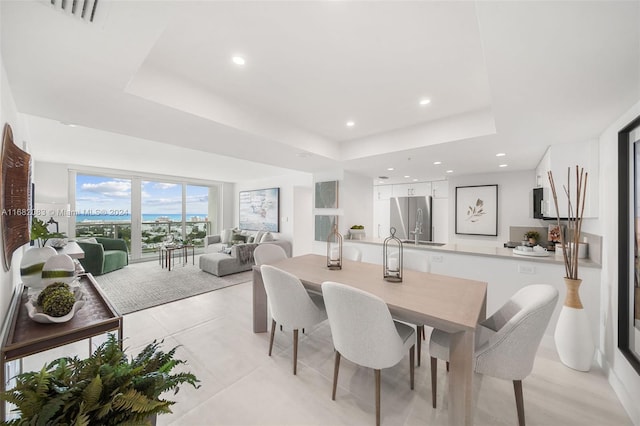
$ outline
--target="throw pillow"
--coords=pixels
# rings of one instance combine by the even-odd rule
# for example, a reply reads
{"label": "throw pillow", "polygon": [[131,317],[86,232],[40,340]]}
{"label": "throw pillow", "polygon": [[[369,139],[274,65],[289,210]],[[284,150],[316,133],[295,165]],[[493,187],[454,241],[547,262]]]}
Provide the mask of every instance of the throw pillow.
{"label": "throw pillow", "polygon": [[261,241],[261,239],[264,233],[264,231],[257,231],[254,237],[254,242],[256,243],[260,243]]}
{"label": "throw pillow", "polygon": [[231,240],[232,230],[230,229],[226,229],[221,231],[221,243],[225,243],[226,244],[230,242]]}
{"label": "throw pillow", "polygon": [[92,237],[86,238],[79,239],[76,241],[88,243],[92,243],[96,244],[98,243],[96,239],[97,238]]}
{"label": "throw pillow", "polygon": [[233,230],[231,236],[231,241],[234,242],[240,242],[238,241],[246,242],[246,236],[244,235],[239,231]]}
{"label": "throw pillow", "polygon": [[263,234],[260,241],[261,243],[263,242],[274,241],[274,238],[271,232],[267,232]]}

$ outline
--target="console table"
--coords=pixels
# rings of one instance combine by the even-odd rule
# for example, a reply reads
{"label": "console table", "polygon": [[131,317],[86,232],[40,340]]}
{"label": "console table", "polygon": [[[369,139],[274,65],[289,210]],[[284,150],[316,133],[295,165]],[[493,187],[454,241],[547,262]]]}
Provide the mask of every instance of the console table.
{"label": "console table", "polygon": [[[112,331],[117,331],[120,344],[122,346],[123,330],[123,318],[115,309],[99,287],[91,274],[82,274],[80,278],[80,284],[85,296],[85,304],[69,322],[57,324],[44,324],[33,321],[28,315],[25,305],[28,297],[28,289],[21,284],[15,290],[2,330],[2,341],[0,359],[0,392],[6,391],[5,363],[71,343],[87,339],[91,348],[91,338]],[[0,402],[0,423],[6,419],[6,402]]]}

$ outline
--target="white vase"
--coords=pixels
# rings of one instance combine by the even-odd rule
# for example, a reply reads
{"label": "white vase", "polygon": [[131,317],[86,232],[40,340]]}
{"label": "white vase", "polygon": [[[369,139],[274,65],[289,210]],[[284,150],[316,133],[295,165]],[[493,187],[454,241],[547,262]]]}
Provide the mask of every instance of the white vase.
{"label": "white vase", "polygon": [[20,271],[23,284],[28,287],[38,289],[44,288],[45,285],[42,281],[42,270],[47,260],[52,257],[58,255],[55,249],[51,247],[32,247],[24,253],[20,265]]}
{"label": "white vase", "polygon": [[591,367],[595,351],[595,347],[587,315],[580,301],[578,290],[581,280],[572,280],[565,277],[565,283],[567,287],[567,293],[566,298],[558,319],[554,336],[557,351],[562,363],[573,369],[581,371],[589,371]]}

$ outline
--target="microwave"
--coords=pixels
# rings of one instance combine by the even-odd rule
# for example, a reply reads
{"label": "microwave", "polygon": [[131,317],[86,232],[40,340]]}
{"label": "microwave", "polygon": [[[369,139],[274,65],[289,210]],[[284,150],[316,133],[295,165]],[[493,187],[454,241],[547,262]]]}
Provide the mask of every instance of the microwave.
{"label": "microwave", "polygon": [[[546,191],[545,188],[540,187],[533,189],[533,218],[545,220],[558,220],[557,216],[545,216],[545,206],[549,204],[550,200],[548,200],[550,191],[547,187]],[[561,217],[560,220],[567,220],[567,217]],[[551,206],[553,209],[553,201],[551,201]]]}

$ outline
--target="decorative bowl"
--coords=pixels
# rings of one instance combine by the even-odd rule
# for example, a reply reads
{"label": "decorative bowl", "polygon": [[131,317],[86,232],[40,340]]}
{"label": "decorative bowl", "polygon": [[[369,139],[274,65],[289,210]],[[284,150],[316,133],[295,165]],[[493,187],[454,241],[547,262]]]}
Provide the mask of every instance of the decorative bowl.
{"label": "decorative bowl", "polygon": [[39,323],[62,323],[70,321],[78,310],[82,308],[85,302],[84,298],[84,294],[80,288],[71,286],[71,289],[74,293],[76,301],[68,314],[60,317],[54,317],[43,313],[42,308],[36,304],[38,294],[33,294],[25,304],[29,317],[33,320]]}
{"label": "decorative bowl", "polygon": [[49,240],[49,244],[51,247],[58,248],[62,248],[67,245],[67,241],[63,238],[53,238]]}
{"label": "decorative bowl", "polygon": [[75,264],[72,258],[65,254],[57,254],[57,255],[50,257],[46,262],[42,270],[42,281],[44,285],[43,288],[55,282],[63,282],[69,284],[73,282],[75,278]]}

